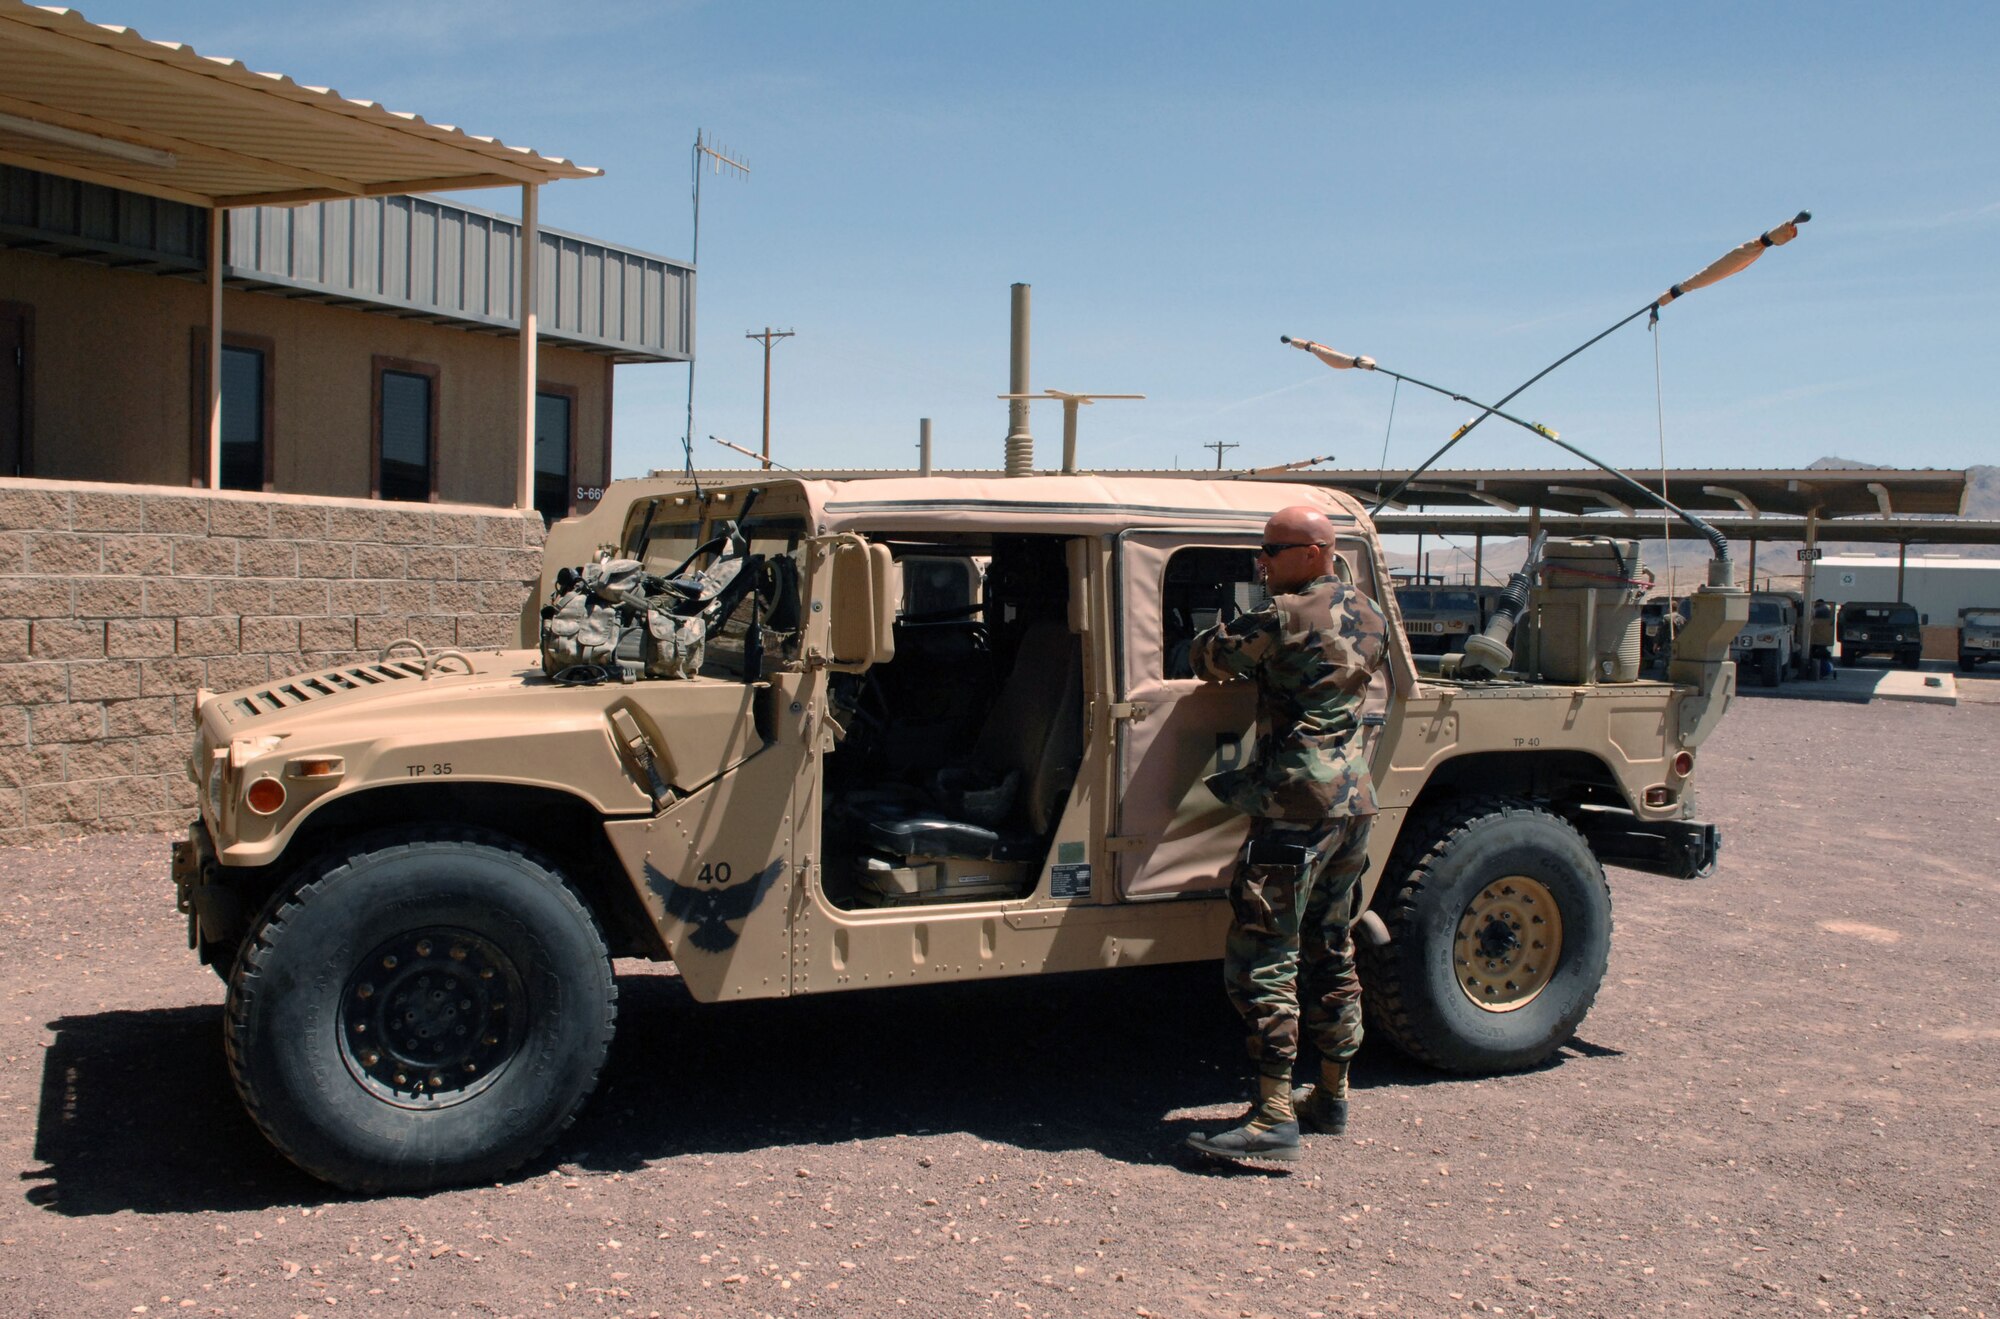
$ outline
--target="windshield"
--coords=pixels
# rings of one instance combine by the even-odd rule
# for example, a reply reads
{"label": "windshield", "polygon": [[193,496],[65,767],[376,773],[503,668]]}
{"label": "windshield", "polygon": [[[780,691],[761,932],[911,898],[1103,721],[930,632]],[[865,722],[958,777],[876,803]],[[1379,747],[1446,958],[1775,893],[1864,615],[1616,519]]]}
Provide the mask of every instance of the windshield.
{"label": "windshield", "polygon": [[1917,622],[1915,610],[1908,606],[1850,606],[1845,612],[1850,620],[1870,624],[1913,624]]}
{"label": "windshield", "polygon": [[1776,625],[1783,622],[1782,605],[1771,601],[1753,601],[1750,607],[1749,622],[1753,624],[1768,625]]}
{"label": "windshield", "polygon": [[1980,628],[2000,628],[2000,610],[1976,610],[1963,615],[1965,625]]}

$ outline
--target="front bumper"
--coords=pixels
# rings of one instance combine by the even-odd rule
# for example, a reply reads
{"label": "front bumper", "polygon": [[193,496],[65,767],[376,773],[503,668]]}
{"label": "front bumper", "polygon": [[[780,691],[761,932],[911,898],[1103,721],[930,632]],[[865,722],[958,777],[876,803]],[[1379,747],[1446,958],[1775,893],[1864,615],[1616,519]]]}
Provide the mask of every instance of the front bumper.
{"label": "front bumper", "polygon": [[1719,826],[1687,820],[1642,821],[1624,812],[1590,812],[1576,823],[1601,863],[1678,879],[1704,878],[1712,874],[1719,858],[1721,844]]}
{"label": "front bumper", "polygon": [[218,882],[219,864],[209,831],[201,819],[191,822],[187,838],[172,844],[172,874],[175,885],[177,910],[187,915],[189,948],[199,951],[202,963],[211,964],[230,932],[241,930],[245,917],[242,901],[234,889]]}

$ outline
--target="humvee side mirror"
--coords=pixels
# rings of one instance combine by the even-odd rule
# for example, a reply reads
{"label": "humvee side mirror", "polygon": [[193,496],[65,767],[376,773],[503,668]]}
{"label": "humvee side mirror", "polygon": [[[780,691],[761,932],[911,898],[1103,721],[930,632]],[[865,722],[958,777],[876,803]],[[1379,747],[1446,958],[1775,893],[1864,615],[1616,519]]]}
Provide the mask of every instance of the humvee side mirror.
{"label": "humvee side mirror", "polygon": [[1928,613],[1920,614],[1920,625],[1927,626],[1929,625],[1929,618]]}
{"label": "humvee side mirror", "polygon": [[894,659],[894,622],[901,595],[900,572],[887,545],[867,544],[856,539],[832,546],[827,608],[830,612],[828,643],[830,665],[837,669],[858,670]]}

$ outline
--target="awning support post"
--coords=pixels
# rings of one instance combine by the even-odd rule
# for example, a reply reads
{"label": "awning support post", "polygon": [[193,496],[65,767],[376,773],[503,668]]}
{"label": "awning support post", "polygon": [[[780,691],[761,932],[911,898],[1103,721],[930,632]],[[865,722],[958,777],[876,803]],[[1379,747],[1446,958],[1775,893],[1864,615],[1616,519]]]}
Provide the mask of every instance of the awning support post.
{"label": "awning support post", "polygon": [[1908,542],[1898,541],[1898,548],[1897,591],[1896,599],[1899,604],[1905,602],[1905,581]]}
{"label": "awning support post", "polygon": [[520,331],[520,465],[515,504],[516,509],[532,508],[535,474],[536,407],[538,379],[538,326],[536,308],[538,281],[538,184],[523,184],[521,191],[522,212],[517,295]]}
{"label": "awning support post", "polygon": [[209,212],[207,252],[209,313],[205,390],[206,408],[206,446],[207,458],[206,487],[212,490],[221,489],[221,447],[222,441],[221,386],[224,238],[227,209],[213,206]]}

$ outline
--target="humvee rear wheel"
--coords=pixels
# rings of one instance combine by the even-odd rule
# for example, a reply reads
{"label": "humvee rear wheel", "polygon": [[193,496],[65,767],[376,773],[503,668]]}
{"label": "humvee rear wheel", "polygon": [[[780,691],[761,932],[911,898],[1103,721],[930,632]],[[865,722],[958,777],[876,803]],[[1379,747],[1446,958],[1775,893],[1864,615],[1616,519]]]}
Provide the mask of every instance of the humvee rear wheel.
{"label": "humvee rear wheel", "polygon": [[1610,898],[1601,867],[1580,834],[1565,821],[1526,802],[1492,799],[1457,803],[1408,824],[1373,905],[1392,933],[1387,946],[1362,948],[1363,1002],[1370,1024],[1416,1060],[1449,1071],[1478,1074],[1522,1069],[1540,1063],[1570,1039],[1593,1003],[1608,964],[1611,924]]}
{"label": "humvee rear wheel", "polygon": [[354,1190],[413,1190],[494,1178],[542,1150],[571,1120],[594,1086],[613,1032],[615,985],[605,944],[589,912],[554,870],[498,835],[464,830],[433,830],[364,839],[351,853],[314,864],[267,910],[236,958],[225,1016],[225,1041],[232,1074],[250,1114],[274,1145],[312,1175]]}
{"label": "humvee rear wheel", "polygon": [[1551,891],[1540,882],[1522,874],[1500,878],[1482,889],[1461,912],[1453,945],[1453,963],[1460,988],[1475,1005],[1489,1012],[1512,1012],[1533,1001],[1550,984],[1562,950],[1562,917]]}

